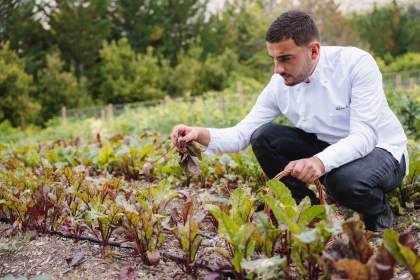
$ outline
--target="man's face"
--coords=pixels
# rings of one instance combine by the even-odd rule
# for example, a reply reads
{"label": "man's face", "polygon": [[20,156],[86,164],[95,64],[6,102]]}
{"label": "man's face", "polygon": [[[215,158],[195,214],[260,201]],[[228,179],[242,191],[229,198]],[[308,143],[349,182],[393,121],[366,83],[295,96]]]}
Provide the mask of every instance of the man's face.
{"label": "man's face", "polygon": [[314,47],[312,43],[307,46],[297,46],[292,38],[290,38],[276,43],[266,43],[267,52],[274,60],[274,72],[280,74],[284,79],[285,84],[289,86],[293,86],[306,80],[313,69],[319,54],[319,43],[315,42],[318,48],[318,53],[314,55]]}

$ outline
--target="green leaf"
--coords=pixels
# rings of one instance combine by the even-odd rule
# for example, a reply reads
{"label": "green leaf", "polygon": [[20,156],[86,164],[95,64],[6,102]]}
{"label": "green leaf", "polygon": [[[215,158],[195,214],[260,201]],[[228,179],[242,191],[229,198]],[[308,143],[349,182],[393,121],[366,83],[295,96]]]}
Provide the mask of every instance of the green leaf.
{"label": "green leaf", "polygon": [[251,217],[254,210],[253,206],[254,202],[244,188],[239,187],[233,191],[230,197],[231,211],[231,217],[239,222],[245,223],[249,221]]}
{"label": "green leaf", "polygon": [[288,225],[289,223],[289,218],[283,210],[278,205],[277,201],[271,196],[266,196],[265,198],[265,202],[267,203],[269,207],[273,212],[277,220],[280,224],[283,224]]}
{"label": "green leaf", "polygon": [[205,206],[206,210],[207,210],[215,217],[219,224],[219,234],[228,239],[229,241],[234,239],[236,234],[239,229],[239,225],[218,207],[214,205],[209,204]]}
{"label": "green leaf", "polygon": [[269,206],[269,207],[273,212],[277,220],[280,225],[282,224],[286,226],[292,233],[296,234],[300,232],[301,230],[301,226],[297,224],[294,220],[295,214],[296,216],[296,212],[292,207],[288,206],[284,207],[281,207],[281,203],[280,203],[271,196],[266,195],[268,196],[265,196],[265,201]]}
{"label": "green leaf", "polygon": [[286,206],[297,206],[295,200],[294,200],[290,191],[283,183],[278,181],[278,180],[273,179],[269,181],[268,180],[267,184],[275,195],[277,199],[278,199],[280,203]]}
{"label": "green leaf", "polygon": [[141,159],[143,159],[148,155],[154,151],[154,149],[153,145],[150,144],[150,145],[145,146],[139,153],[140,160]]}
{"label": "green leaf", "polygon": [[105,165],[110,161],[113,156],[114,153],[112,147],[110,143],[105,143],[101,149],[99,153],[98,159],[98,163],[101,165]]}
{"label": "green leaf", "polygon": [[257,274],[258,279],[277,279],[284,274],[280,270],[285,269],[286,263],[286,259],[282,257],[277,256],[270,258],[263,258],[255,260],[243,260],[241,263],[241,267],[248,272]]}
{"label": "green leaf", "polygon": [[308,231],[306,231],[296,235],[295,236],[298,240],[306,244],[310,244],[316,241],[318,237],[318,233],[319,233],[317,228],[315,228]]}
{"label": "green leaf", "polygon": [[297,222],[300,224],[306,225],[310,223],[313,219],[317,218],[321,218],[321,219],[325,218],[325,212],[326,214],[325,207],[322,205],[315,205],[314,206],[310,206],[310,207],[305,209],[300,213],[299,218]]}
{"label": "green leaf", "polygon": [[383,236],[384,242],[384,244],[386,248],[400,264],[404,264],[404,257],[401,253],[398,246],[398,234],[394,231],[390,229],[386,229]]}
{"label": "green leaf", "polygon": [[292,247],[291,257],[293,261],[293,262],[296,266],[296,267],[302,276],[306,274],[306,270],[303,264],[298,251],[295,247]]}
{"label": "green leaf", "polygon": [[191,261],[194,261],[195,258],[199,248],[203,240],[204,239],[200,236],[196,235],[191,245]]}
{"label": "green leaf", "polygon": [[413,279],[420,279],[420,257],[407,247],[400,244],[398,244],[398,246],[402,256],[404,257],[404,263],[407,267],[413,277]]}
{"label": "green leaf", "polygon": [[232,263],[233,267],[236,272],[240,272],[241,270],[241,263],[244,258],[244,252],[242,251],[235,251],[234,256],[233,260],[232,258]]}

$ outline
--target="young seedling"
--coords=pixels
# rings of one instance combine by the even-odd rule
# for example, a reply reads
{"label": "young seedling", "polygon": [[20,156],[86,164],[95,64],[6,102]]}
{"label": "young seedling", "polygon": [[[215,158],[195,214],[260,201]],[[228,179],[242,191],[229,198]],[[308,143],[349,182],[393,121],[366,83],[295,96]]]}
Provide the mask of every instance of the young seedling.
{"label": "young seedling", "polygon": [[218,222],[218,233],[226,240],[226,248],[215,248],[215,251],[227,260],[237,279],[245,279],[245,273],[241,265],[242,261],[247,260],[254,252],[257,239],[258,231],[256,226],[251,220],[254,210],[253,206],[254,200],[243,188],[237,188],[231,195],[229,202],[230,202],[230,208],[227,213],[226,210],[214,205],[206,205],[206,208]]}
{"label": "young seedling", "polygon": [[172,234],[174,235],[178,242],[183,254],[182,257],[172,257],[171,259],[175,261],[185,273],[195,276],[197,271],[196,258],[203,239],[199,234],[200,229],[199,224],[205,216],[194,215],[197,209],[193,197],[187,194],[183,204],[182,213],[180,213],[175,207],[171,214],[171,219],[175,226],[171,230]]}
{"label": "young seedling", "polygon": [[91,188],[90,194],[85,196],[84,201],[86,204],[87,209],[85,217],[85,224],[100,241],[104,252],[105,247],[108,243],[113,231],[120,226],[122,222],[123,214],[115,202],[116,194],[120,187],[121,181],[117,179],[113,179],[108,181],[101,185]]}
{"label": "young seedling", "polygon": [[123,209],[124,216],[122,224],[123,233],[128,241],[133,243],[136,254],[140,256],[143,262],[147,265],[157,265],[160,259],[159,249],[167,237],[164,230],[165,219],[169,218],[169,214],[166,208],[167,204],[179,195],[176,191],[171,190],[166,181],[162,181],[159,185],[152,186],[146,189],[138,190],[127,198],[121,195],[117,197],[117,203],[119,207]]}

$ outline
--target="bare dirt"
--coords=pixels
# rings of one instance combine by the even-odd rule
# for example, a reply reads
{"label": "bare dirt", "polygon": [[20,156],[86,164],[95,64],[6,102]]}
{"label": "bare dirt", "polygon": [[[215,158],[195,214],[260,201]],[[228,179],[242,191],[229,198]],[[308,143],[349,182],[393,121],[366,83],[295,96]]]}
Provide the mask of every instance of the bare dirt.
{"label": "bare dirt", "polygon": [[[133,269],[137,279],[190,279],[174,262],[161,257],[159,264],[155,266],[147,266],[142,263],[139,257],[134,257],[131,250],[108,246],[104,253],[100,245],[87,241],[77,241],[55,235],[41,235],[9,252],[0,250],[0,277],[9,276],[23,276],[29,279],[38,275],[47,275],[52,279],[119,279],[121,273],[129,267]],[[212,224],[207,223],[204,228],[209,232],[209,238],[203,241],[203,246],[200,250],[199,258],[207,261],[206,265],[211,268],[216,268],[226,263],[212,250],[216,245],[223,246],[223,240],[213,234]],[[163,250],[173,253],[178,254],[176,240],[166,240]],[[407,271],[399,266],[395,278],[404,280],[413,279]],[[198,280],[203,278],[211,272],[204,269],[199,269]],[[395,222],[400,223],[404,217],[398,217]],[[8,225],[0,224],[0,232]],[[419,232],[417,232],[416,238],[419,245],[420,241]],[[418,209],[414,215],[420,214]],[[73,259],[74,264],[68,263]]]}

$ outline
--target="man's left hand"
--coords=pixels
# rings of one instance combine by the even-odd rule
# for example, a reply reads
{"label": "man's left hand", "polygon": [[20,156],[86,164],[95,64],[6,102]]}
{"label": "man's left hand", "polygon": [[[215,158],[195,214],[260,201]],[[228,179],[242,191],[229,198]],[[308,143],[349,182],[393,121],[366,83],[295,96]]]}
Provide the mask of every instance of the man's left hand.
{"label": "man's left hand", "polygon": [[313,182],[320,177],[325,173],[325,169],[324,165],[320,159],[316,157],[312,157],[310,158],[306,158],[289,162],[289,163],[285,168],[285,170],[290,170],[292,176],[308,184]]}

